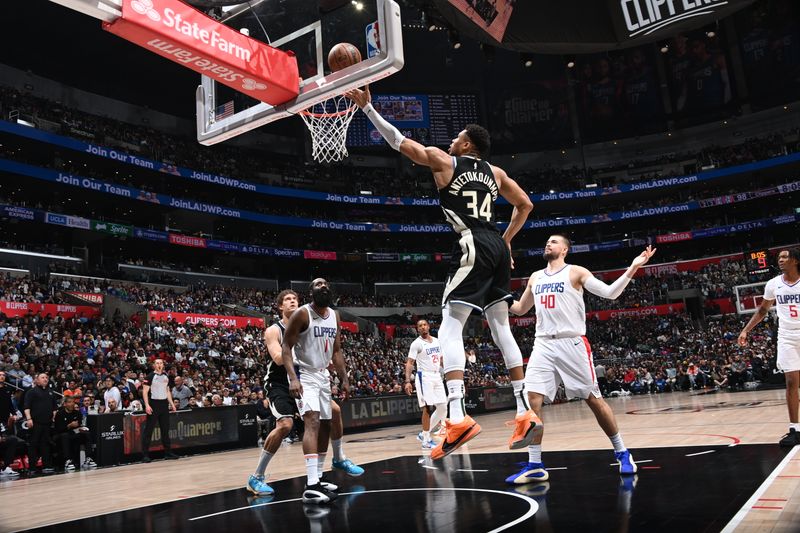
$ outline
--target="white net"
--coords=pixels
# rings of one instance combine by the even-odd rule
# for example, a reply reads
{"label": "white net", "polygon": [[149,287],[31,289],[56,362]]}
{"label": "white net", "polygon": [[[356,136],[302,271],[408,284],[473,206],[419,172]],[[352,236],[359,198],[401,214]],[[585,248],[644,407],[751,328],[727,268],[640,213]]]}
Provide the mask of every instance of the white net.
{"label": "white net", "polygon": [[342,95],[338,95],[316,104],[299,114],[308,128],[312,138],[312,156],[314,160],[325,163],[338,162],[349,155],[346,146],[347,130],[357,108],[351,100]]}

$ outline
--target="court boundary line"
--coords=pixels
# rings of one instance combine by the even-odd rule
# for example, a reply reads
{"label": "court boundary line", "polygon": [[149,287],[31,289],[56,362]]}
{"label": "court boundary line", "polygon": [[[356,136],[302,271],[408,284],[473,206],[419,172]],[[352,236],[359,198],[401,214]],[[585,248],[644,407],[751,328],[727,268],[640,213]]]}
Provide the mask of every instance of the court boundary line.
{"label": "court boundary line", "polygon": [[733,517],[725,527],[721,531],[721,533],[732,533],[743,521],[749,513],[750,509],[757,503],[762,495],[767,491],[778,476],[793,458],[800,449],[800,445],[793,447],[758,488]]}

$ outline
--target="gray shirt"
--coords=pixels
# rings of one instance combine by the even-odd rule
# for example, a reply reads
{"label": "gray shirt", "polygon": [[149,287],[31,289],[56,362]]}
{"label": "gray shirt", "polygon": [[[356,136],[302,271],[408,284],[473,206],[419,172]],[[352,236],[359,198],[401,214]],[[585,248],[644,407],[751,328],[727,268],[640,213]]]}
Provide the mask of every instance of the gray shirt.
{"label": "gray shirt", "polygon": [[174,401],[178,402],[178,409],[186,409],[189,403],[189,399],[194,396],[191,390],[186,385],[182,385],[179,390],[177,386],[172,388],[172,396]]}

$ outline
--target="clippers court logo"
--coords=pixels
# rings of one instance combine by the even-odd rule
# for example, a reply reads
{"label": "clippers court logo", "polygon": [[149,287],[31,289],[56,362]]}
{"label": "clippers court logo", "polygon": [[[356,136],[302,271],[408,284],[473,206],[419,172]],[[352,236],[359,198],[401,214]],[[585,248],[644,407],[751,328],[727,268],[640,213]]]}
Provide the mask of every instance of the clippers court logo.
{"label": "clippers court logo", "polygon": [[131,5],[132,9],[138,13],[148,16],[152,20],[156,22],[160,21],[161,17],[159,13],[154,8],[152,0],[132,0]]}
{"label": "clippers court logo", "polygon": [[713,15],[715,9],[729,4],[728,0],[620,0],[620,8],[625,22],[629,37],[635,37],[641,35],[647,35],[681,21],[695,17],[706,15]]}

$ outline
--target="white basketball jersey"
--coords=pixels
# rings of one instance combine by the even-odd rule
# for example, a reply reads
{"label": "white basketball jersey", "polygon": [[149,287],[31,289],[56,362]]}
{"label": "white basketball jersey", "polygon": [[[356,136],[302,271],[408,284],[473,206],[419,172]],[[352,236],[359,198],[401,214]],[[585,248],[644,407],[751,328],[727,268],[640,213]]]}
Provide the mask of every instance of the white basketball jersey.
{"label": "white basketball jersey", "polygon": [[408,358],[416,360],[416,366],[418,371],[427,372],[434,372],[438,374],[442,359],[440,345],[437,337],[430,337],[432,342],[428,342],[419,337],[412,342],[409,351]]}
{"label": "white basketball jersey", "polygon": [[533,293],[536,312],[536,337],[576,337],[585,335],[586,331],[585,314],[585,305],[582,292],[575,289],[570,282],[569,274],[571,269],[571,265],[565,265],[562,269],[554,273],[548,274],[546,270],[542,270],[537,273],[535,282],[531,289]]}
{"label": "white basketball jersey", "polygon": [[767,300],[774,300],[779,320],[779,330],[787,330],[800,331],[800,280],[791,285],[788,284],[782,275],[769,280],[765,287],[763,298]]}
{"label": "white basketball jersey", "polygon": [[328,313],[326,317],[319,316],[311,307],[309,303],[299,308],[296,312],[307,312],[309,316],[309,325],[307,329],[299,334],[298,342],[294,347],[294,359],[299,367],[320,370],[325,369],[330,365],[337,331],[337,324],[336,315],[333,309],[328,308]]}

